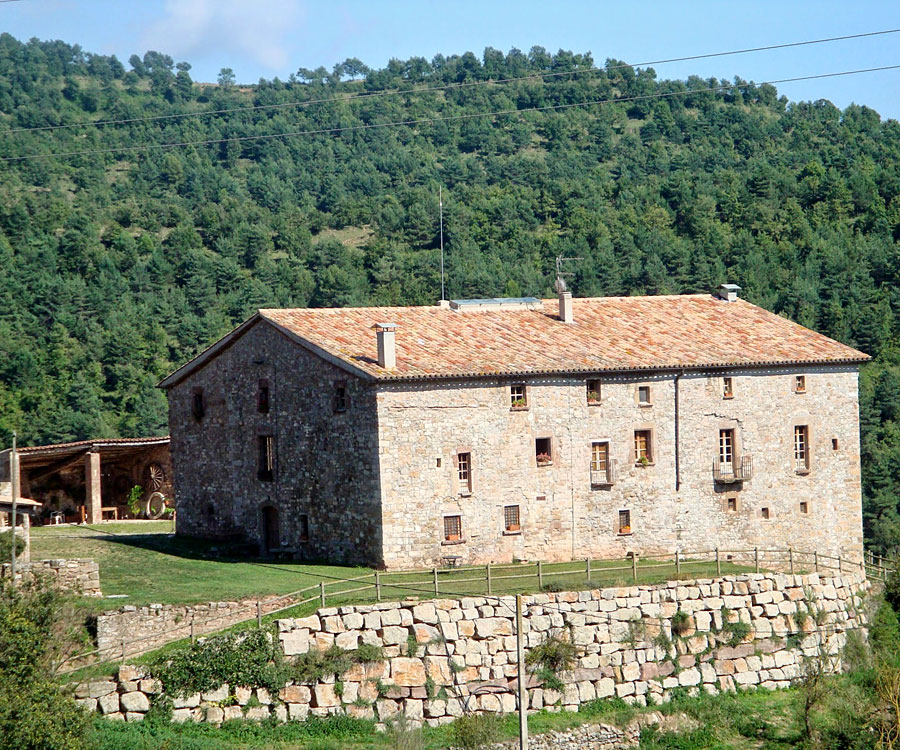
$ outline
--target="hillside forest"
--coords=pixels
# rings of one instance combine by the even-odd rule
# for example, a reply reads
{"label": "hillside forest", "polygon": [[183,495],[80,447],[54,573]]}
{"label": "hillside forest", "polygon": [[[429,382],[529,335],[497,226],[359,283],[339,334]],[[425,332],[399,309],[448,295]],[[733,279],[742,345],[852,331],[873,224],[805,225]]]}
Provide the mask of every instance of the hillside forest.
{"label": "hillside forest", "polygon": [[[591,55],[530,49],[394,60],[378,71],[353,58],[330,70],[299,70],[289,77],[239,86],[226,68],[215,83],[193,82],[189,64],[152,51],[123,62],[59,41],[20,41],[3,33],[0,49],[0,444],[17,431],[23,444],[166,432],[166,408],[157,381],[261,306],[433,305],[440,296],[438,189],[443,188],[448,297],[552,295],[555,256],[571,256],[575,296],[703,292],[727,280],[741,284],[745,298],[873,355],[860,380],[866,533],[874,549],[900,550],[900,124],[857,104],[841,111],[827,101],[790,102],[771,85],[755,85],[740,78],[669,80],[610,58],[599,72]],[[624,97],[620,103],[565,106]]]}

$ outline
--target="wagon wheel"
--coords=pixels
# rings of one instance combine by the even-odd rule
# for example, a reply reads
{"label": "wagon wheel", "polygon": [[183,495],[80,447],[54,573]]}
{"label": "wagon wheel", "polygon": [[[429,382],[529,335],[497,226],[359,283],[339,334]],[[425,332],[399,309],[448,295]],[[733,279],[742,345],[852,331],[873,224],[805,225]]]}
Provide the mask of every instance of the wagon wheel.
{"label": "wagon wheel", "polygon": [[155,492],[160,490],[163,486],[166,480],[165,472],[162,466],[157,463],[150,463],[146,470],[147,478],[147,488]]}
{"label": "wagon wheel", "polygon": [[161,518],[165,511],[166,507],[166,498],[162,493],[157,491],[149,495],[145,503],[144,512],[147,518],[154,520]]}

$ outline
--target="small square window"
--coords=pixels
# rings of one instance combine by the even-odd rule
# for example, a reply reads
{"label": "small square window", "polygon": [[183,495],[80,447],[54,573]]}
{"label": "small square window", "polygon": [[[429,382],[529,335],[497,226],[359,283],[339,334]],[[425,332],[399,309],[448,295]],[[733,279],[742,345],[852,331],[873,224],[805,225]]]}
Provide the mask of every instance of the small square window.
{"label": "small square window", "polygon": [[466,452],[457,454],[456,461],[459,486],[460,493],[470,493],[472,489],[472,470],[471,453]]}
{"label": "small square window", "polygon": [[333,384],[333,410],[335,413],[339,413],[347,411],[349,404],[349,398],[346,383],[342,381],[338,381]]}
{"label": "small square window", "polygon": [[586,382],[586,391],[587,403],[590,405],[596,405],[600,404],[602,395],[601,386],[601,381],[598,379],[588,379]]}
{"label": "small square window", "polygon": [[305,542],[309,541],[309,520],[307,514],[302,514],[298,516],[298,541]]}
{"label": "small square window", "polygon": [[641,406],[651,406],[651,400],[650,385],[638,386],[638,404]]}
{"label": "small square window", "polygon": [[765,507],[761,508],[761,515],[764,520],[766,520],[770,519],[770,512],[768,507]]}
{"label": "small square window", "polygon": [[537,464],[540,466],[550,465],[553,459],[552,450],[552,439],[548,437],[535,438],[535,455]]}
{"label": "small square window", "polygon": [[723,398],[728,399],[733,398],[734,394],[733,387],[733,377],[727,376],[722,378],[723,390]]}
{"label": "small square window", "polygon": [[528,405],[527,400],[527,389],[525,384],[514,384],[510,386],[510,403],[511,409],[526,409]]}
{"label": "small square window", "polygon": [[623,535],[632,533],[631,528],[631,521],[630,510],[618,510],[618,534]]}
{"label": "small square window", "polygon": [[794,391],[797,393],[806,393],[806,375],[796,375],[794,379]]}
{"label": "small square window", "polygon": [[635,464],[640,465],[647,465],[653,462],[652,447],[652,435],[650,430],[636,430],[634,433],[634,454]]}
{"label": "small square window", "polygon": [[261,379],[258,381],[257,404],[258,412],[264,414],[269,412],[270,408],[270,393],[268,379]]}
{"label": "small square window", "polygon": [[462,539],[461,528],[461,516],[457,515],[451,516],[444,516],[443,520],[444,530],[444,541],[459,541]]}
{"label": "small square window", "polygon": [[808,502],[804,501],[799,502],[799,509],[801,514],[808,514],[809,510]]}
{"label": "small square window", "polygon": [[205,408],[204,393],[202,389],[195,389],[192,394],[192,414],[195,420],[199,421],[205,416]]}
{"label": "small square window", "polygon": [[518,532],[521,531],[519,506],[517,505],[504,506],[504,526],[506,532]]}
{"label": "small square window", "polygon": [[275,453],[275,449],[274,436],[258,436],[258,479],[262,481],[273,481],[274,477]]}
{"label": "small square window", "polygon": [[839,442],[838,438],[832,438],[832,449],[835,451],[839,450]]}
{"label": "small square window", "polygon": [[727,510],[730,512],[737,512],[737,497],[728,497],[726,503],[727,501]]}

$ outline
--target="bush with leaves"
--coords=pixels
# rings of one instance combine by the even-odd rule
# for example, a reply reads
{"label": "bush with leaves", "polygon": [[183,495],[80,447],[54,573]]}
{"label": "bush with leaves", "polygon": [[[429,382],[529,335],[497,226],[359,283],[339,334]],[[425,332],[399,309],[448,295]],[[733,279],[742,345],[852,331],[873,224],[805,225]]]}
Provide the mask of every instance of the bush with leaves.
{"label": "bush with leaves", "polygon": [[544,687],[559,691],[564,688],[560,676],[575,666],[578,649],[567,635],[552,634],[526,654],[525,661],[527,669],[543,682]]}
{"label": "bush with leaves", "polygon": [[468,714],[457,718],[451,726],[451,734],[453,747],[463,750],[481,750],[497,742],[502,734],[503,721],[502,717],[496,714]]}
{"label": "bush with leaves", "polygon": [[[11,561],[11,541],[13,534],[9,531],[0,531],[0,564],[7,563]],[[18,558],[25,550],[25,542],[20,535],[16,535],[16,554]]]}
{"label": "bush with leaves", "polygon": [[54,677],[55,666],[80,645],[82,633],[72,598],[54,588],[46,579],[35,577],[14,588],[9,582],[0,582],[0,750],[22,750],[26,748],[45,750],[79,750],[86,747],[87,715],[62,689]]}

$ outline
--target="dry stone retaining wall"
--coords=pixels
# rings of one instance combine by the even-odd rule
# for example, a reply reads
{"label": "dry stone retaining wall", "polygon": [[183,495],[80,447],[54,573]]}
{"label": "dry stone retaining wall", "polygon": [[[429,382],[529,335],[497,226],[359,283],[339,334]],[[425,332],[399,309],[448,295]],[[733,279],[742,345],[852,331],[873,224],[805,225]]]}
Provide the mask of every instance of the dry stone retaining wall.
{"label": "dry stone retaining wall", "polygon": [[[846,642],[848,632],[864,627],[863,599],[869,584],[862,576],[750,574],[737,576],[525,597],[523,632],[531,649],[553,634],[572,638],[579,650],[576,668],[562,675],[563,691],[550,690],[529,675],[529,710],[576,710],[581,703],[613,695],[638,704],[667,701],[673,688],[716,692],[750,686],[785,688],[800,674],[801,660],[824,649],[835,655]],[[231,718],[265,718],[271,715],[283,720],[340,713],[385,722],[403,712],[409,720],[439,726],[468,711],[509,712],[516,710],[516,643],[512,597],[470,597],[321,609],[310,617],[278,620],[278,636],[287,658],[335,645],[352,651],[364,643],[381,647],[385,659],[312,684],[289,684],[273,697],[265,689],[224,685],[214,692],[176,699],[173,719],[218,722]],[[143,702],[133,693],[142,693],[149,700],[156,685],[129,666],[118,681],[83,683],[77,698],[89,708],[127,719],[141,719]],[[679,610],[689,616],[683,635],[672,635],[672,618]],[[822,612],[822,617],[802,617],[802,611]],[[408,651],[411,638],[416,642],[415,654]],[[671,638],[671,648],[660,643]]]}
{"label": "dry stone retaining wall", "polygon": [[[97,597],[102,596],[99,575],[99,565],[92,559],[51,559],[17,564],[16,579],[21,580],[23,576],[34,575],[47,576],[63,589],[75,591],[84,596]],[[11,566],[7,563],[0,566],[0,578],[9,578]]]}

